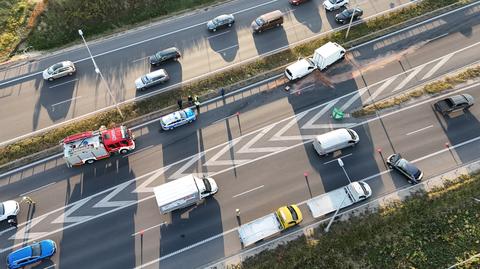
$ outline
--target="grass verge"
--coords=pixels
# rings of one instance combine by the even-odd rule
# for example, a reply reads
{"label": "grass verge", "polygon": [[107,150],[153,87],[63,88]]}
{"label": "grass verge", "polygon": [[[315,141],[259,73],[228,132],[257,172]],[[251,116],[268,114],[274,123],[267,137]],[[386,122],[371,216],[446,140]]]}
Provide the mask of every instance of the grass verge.
{"label": "grass verge", "polygon": [[[471,198],[480,198],[480,176],[478,174],[470,176],[465,175],[441,188],[428,193],[419,193],[403,202],[392,205],[373,213],[362,216],[353,217],[345,221],[335,223],[328,234],[323,233],[323,227],[317,228],[308,238],[304,236],[273,249],[264,251],[247,259],[241,264],[231,267],[236,269],[271,268],[426,268],[447,268],[480,252],[480,203]],[[479,258],[456,268],[478,268],[480,262]]]}
{"label": "grass verge", "polygon": [[419,3],[373,19],[366,22],[352,27],[348,39],[345,39],[345,29],[316,39],[290,49],[273,54],[246,64],[186,85],[179,89],[160,94],[145,100],[123,106],[122,110],[126,118],[122,118],[113,110],[99,114],[90,118],[66,125],[37,136],[31,137],[0,148],[0,165],[13,161],[56,145],[63,138],[74,133],[95,129],[102,125],[110,125],[127,121],[154,111],[174,105],[178,98],[195,94],[199,96],[208,96],[216,93],[217,89],[231,84],[233,88],[238,86],[241,81],[258,78],[258,74],[268,72],[286,64],[296,59],[300,56],[313,54],[314,50],[329,41],[333,41],[343,44],[350,41],[359,39],[367,35],[375,37],[370,33],[396,26],[419,16],[445,6],[455,7],[465,4],[469,1],[445,0],[425,0]]}
{"label": "grass verge", "polygon": [[362,108],[351,113],[351,116],[358,117],[375,114],[376,111],[395,106],[408,101],[412,99],[428,94],[434,94],[450,90],[454,88],[455,86],[465,82],[472,79],[476,79],[480,77],[480,65],[475,67],[469,68],[462,72],[456,75],[448,77],[442,80],[436,81],[425,85],[421,88],[417,89],[389,98],[370,104],[366,105]]}

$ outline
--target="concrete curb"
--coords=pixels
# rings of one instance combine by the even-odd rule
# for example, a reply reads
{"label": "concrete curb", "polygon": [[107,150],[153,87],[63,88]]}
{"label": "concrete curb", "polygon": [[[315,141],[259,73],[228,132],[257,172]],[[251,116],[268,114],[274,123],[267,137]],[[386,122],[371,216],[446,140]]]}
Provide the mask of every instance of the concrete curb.
{"label": "concrete curb", "polygon": [[[365,215],[378,210],[401,202],[412,196],[422,192],[430,192],[436,189],[444,187],[454,182],[459,181],[461,176],[480,172],[480,159],[456,168],[447,172],[437,175],[412,186],[389,193],[381,197],[341,213],[340,213],[337,221],[346,221],[352,216],[356,216]],[[199,268],[220,269],[226,269],[238,264],[248,258],[258,254],[263,251],[273,249],[280,245],[296,239],[302,236],[310,237],[314,232],[314,230],[327,222],[330,218],[321,220],[295,231],[272,240],[262,245],[249,249],[245,249],[240,253],[206,265]]]}

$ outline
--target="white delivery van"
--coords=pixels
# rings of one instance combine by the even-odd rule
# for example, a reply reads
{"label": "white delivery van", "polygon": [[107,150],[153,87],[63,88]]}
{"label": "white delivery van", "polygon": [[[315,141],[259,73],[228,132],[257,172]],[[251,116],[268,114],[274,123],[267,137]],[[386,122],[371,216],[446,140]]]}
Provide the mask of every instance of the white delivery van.
{"label": "white delivery van", "polygon": [[329,42],[316,49],[314,53],[313,58],[308,58],[300,59],[296,62],[290,65],[285,69],[285,73],[286,77],[290,80],[295,80],[303,77],[311,73],[316,69],[323,70],[332,64],[344,57],[346,50],[338,44],[333,42]]}
{"label": "white delivery van", "polygon": [[359,141],[359,136],[354,130],[350,129],[343,128],[341,129],[334,130],[327,133],[322,134],[315,137],[313,142],[313,146],[316,151],[320,156],[327,155],[327,154],[347,147],[356,145]]}
{"label": "white delivery van", "polygon": [[205,177],[200,178],[193,175],[188,175],[181,178],[163,184],[154,188],[154,192],[159,209],[162,214],[165,214],[174,210],[186,207],[202,200],[209,196],[213,195],[218,191],[218,187],[213,178]]}

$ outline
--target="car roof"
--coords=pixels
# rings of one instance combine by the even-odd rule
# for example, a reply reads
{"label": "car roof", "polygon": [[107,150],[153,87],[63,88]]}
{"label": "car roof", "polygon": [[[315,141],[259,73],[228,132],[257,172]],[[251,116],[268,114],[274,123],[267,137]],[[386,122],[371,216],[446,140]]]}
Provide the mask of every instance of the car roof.
{"label": "car roof", "polygon": [[352,139],[352,137],[348,129],[344,128],[340,128],[342,129],[337,129],[317,136],[316,138],[324,148],[329,148],[338,143],[340,143],[344,141],[348,141]]}
{"label": "car roof", "polygon": [[314,66],[312,62],[309,60],[305,58],[300,60],[299,60],[296,62],[287,67],[292,73],[296,73],[304,71],[310,66]]}
{"label": "car roof", "polygon": [[31,257],[32,253],[32,250],[31,245],[29,245],[14,251],[8,255],[8,260],[11,262],[15,261],[29,257]]}
{"label": "car roof", "polygon": [[176,53],[174,54],[178,53],[178,49],[175,47],[169,47],[171,48],[167,48],[156,53],[164,55],[167,54],[172,54]]}
{"label": "car roof", "polygon": [[234,16],[230,14],[223,14],[218,16],[214,19],[224,19],[231,18]]}
{"label": "car roof", "polygon": [[169,124],[182,118],[181,111],[176,111],[174,112],[169,114],[162,117],[162,121],[166,124]]}
{"label": "car roof", "polygon": [[406,172],[412,175],[416,174],[419,170],[417,167],[405,159],[403,158],[399,158],[396,162],[395,164],[399,167],[403,169]]}
{"label": "car roof", "polygon": [[149,78],[149,79],[154,78],[161,76],[166,76],[166,71],[164,69],[161,69],[157,70],[153,72],[146,74],[145,76]]}

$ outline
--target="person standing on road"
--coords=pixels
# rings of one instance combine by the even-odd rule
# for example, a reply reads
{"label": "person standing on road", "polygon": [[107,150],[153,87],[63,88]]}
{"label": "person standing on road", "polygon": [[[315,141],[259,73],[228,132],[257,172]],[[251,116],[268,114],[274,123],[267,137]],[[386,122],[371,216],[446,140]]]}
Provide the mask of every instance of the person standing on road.
{"label": "person standing on road", "polygon": [[180,110],[181,109],[183,108],[183,103],[182,99],[178,99],[177,102],[177,104]]}

